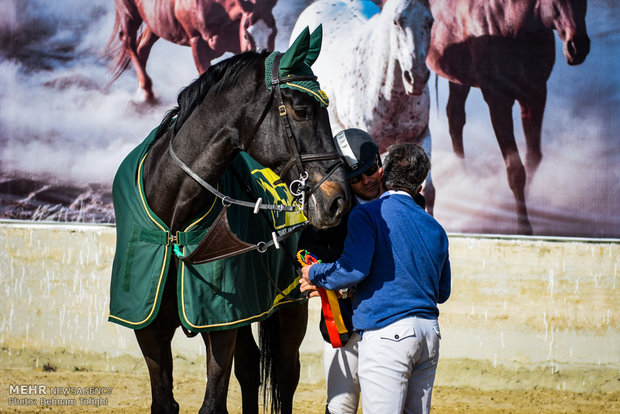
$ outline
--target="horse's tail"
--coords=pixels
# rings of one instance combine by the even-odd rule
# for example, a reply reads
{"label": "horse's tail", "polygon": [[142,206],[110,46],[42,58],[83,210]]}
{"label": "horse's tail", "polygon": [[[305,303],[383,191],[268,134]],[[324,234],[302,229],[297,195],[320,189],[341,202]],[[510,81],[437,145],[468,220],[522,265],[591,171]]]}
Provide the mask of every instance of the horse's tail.
{"label": "horse's tail", "polygon": [[119,34],[122,29],[121,22],[123,18],[127,21],[136,18],[140,19],[139,14],[135,8],[131,9],[128,4],[123,4],[126,2],[116,2],[115,16],[115,20],[111,36],[103,51],[103,56],[107,59],[111,59],[112,61],[111,67],[112,77],[110,84],[120,77],[120,76],[126,69],[130,63],[131,60],[126,48],[125,44],[119,41]]}
{"label": "horse's tail", "polygon": [[[260,323],[259,336],[261,355],[261,380],[263,396],[263,410],[267,413],[267,405],[269,401],[271,413],[280,413],[281,394],[276,375],[277,365],[276,367],[275,362],[280,351],[280,324],[276,313]],[[272,391],[268,394],[268,388]]]}

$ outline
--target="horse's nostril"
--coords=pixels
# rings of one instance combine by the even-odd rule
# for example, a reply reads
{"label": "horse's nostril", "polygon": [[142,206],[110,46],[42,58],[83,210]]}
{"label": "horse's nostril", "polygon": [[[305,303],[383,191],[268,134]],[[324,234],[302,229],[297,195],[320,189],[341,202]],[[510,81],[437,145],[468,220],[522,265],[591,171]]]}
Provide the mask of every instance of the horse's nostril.
{"label": "horse's nostril", "polygon": [[574,56],[576,53],[577,47],[576,49],[575,42],[571,40],[567,42],[567,46],[570,56]]}
{"label": "horse's nostril", "polygon": [[404,74],[405,81],[411,84],[413,81],[410,71],[405,71]]}
{"label": "horse's nostril", "polygon": [[346,206],[345,202],[344,197],[340,196],[335,196],[330,205],[330,209],[329,210],[330,216],[335,217],[342,214],[343,213]]}

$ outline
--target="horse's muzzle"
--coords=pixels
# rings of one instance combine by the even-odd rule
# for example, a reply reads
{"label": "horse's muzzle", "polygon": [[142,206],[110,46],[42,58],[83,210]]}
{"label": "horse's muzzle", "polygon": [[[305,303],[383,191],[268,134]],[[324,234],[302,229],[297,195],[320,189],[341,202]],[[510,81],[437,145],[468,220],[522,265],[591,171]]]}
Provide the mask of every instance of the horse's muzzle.
{"label": "horse's muzzle", "polygon": [[563,45],[563,51],[565,58],[566,62],[570,65],[578,65],[584,62],[590,50],[590,40],[588,36],[580,36],[567,40]]}

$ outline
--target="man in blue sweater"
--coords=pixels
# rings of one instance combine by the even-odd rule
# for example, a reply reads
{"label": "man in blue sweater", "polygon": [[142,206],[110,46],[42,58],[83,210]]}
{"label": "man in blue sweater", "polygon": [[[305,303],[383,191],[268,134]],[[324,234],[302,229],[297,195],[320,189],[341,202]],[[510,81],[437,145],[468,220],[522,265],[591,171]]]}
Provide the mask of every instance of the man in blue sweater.
{"label": "man in blue sweater", "polygon": [[342,256],[335,263],[322,263],[302,268],[301,291],[312,290],[317,286],[335,290],[355,286],[353,301],[353,325],[363,335],[359,345],[359,377],[362,395],[362,408],[365,414],[382,413],[429,413],[432,388],[437,365],[440,334],[437,318],[439,314],[437,304],[445,302],[450,294],[451,277],[446,233],[438,222],[413,201],[430,169],[430,163],[423,149],[415,144],[399,144],[390,148],[383,167],[383,186],[387,191],[377,200],[355,207],[349,216],[347,236]]}

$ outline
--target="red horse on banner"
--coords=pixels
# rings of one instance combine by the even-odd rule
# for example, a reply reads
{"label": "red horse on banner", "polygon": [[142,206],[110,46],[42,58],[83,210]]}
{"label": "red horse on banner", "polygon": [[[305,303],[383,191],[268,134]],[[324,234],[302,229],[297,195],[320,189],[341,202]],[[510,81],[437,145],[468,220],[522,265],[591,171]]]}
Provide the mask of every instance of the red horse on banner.
{"label": "red horse on banner", "polygon": [[[554,29],[562,40],[565,59],[569,65],[577,65],[583,62],[589,52],[590,42],[586,29],[586,0],[526,0],[516,1],[502,0],[490,2],[486,0],[431,0],[431,10],[435,20],[432,28],[431,43],[426,62],[432,70],[449,81],[449,99],[447,105],[447,113],[454,152],[464,158],[463,138],[462,134],[465,121],[465,102],[471,87],[479,87],[489,108],[492,124],[506,165],[509,185],[516,199],[519,228],[521,234],[532,234],[525,201],[526,171],[527,179],[531,180],[542,158],[540,145],[542,124],[547,92],[546,83],[551,73],[555,60]],[[513,130],[512,107],[515,101],[519,101],[526,146],[526,160],[524,168],[518,151]]]}
{"label": "red horse on banner", "polygon": [[[138,86],[144,93],[144,97],[147,102],[152,102],[154,98],[151,79],[146,72],[146,64],[153,45],[160,37],[174,43],[191,47],[194,61],[199,73],[204,73],[211,64],[212,60],[221,56],[227,51],[235,54],[245,51],[257,49],[255,38],[252,34],[252,29],[258,27],[257,23],[262,22],[268,32],[267,49],[273,50],[277,33],[275,20],[272,12],[277,0],[116,0],[116,18],[112,36],[105,49],[112,54],[112,47],[117,37],[121,44],[115,63],[113,80],[117,79],[132,61],[137,74]],[[137,34],[144,23],[143,32]]]}

